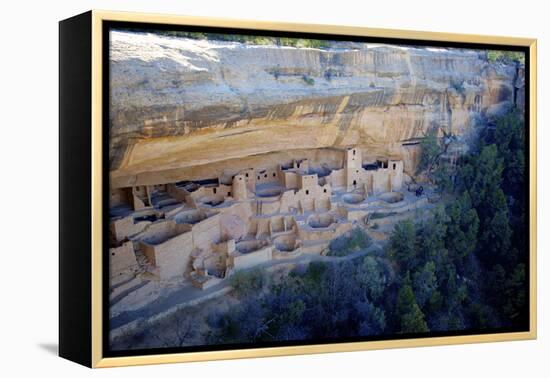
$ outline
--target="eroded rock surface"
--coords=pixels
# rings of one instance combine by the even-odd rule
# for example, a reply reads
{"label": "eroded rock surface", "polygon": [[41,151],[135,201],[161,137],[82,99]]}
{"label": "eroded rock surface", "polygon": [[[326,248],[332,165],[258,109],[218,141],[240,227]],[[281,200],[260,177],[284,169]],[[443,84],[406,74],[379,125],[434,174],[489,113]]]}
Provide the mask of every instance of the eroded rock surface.
{"label": "eroded rock surface", "polygon": [[217,42],[114,31],[111,35],[111,85],[110,154],[112,187],[174,182],[181,179],[202,179],[205,173],[217,178],[226,165],[238,170],[251,166],[279,164],[281,160],[306,157],[319,148],[358,146],[366,158],[383,156],[404,161],[406,173],[414,168],[418,152],[417,142],[429,129],[438,127],[448,133],[466,137],[477,121],[505,110],[516,101],[514,90],[522,72],[514,64],[489,63],[483,51],[454,49],[400,47],[360,44],[348,44],[342,49],[322,49],[246,45],[234,42]]}

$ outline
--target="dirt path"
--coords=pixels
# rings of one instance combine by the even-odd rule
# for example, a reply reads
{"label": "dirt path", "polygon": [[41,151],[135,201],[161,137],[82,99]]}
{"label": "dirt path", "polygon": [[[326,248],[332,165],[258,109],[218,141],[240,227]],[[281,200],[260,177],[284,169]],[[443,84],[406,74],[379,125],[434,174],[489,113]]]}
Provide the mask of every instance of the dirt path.
{"label": "dirt path", "polygon": [[[114,317],[110,321],[109,328],[113,331],[137,320],[160,316],[164,313],[171,312],[172,308],[185,306],[188,302],[200,302],[200,299],[204,297],[208,300],[217,293],[225,289],[230,286],[229,280],[223,280],[222,282],[205,290],[198,289],[192,286],[185,286],[161,295],[157,299],[143,307],[135,310],[125,311]],[[308,264],[315,261],[330,262],[334,262],[350,260],[364,256],[375,251],[379,252],[383,250],[381,246],[374,242],[369,248],[351,254],[346,256],[324,256],[309,254],[304,254],[292,259],[280,260],[272,260],[249,269],[250,270],[260,268],[267,270],[279,265],[301,265]]]}

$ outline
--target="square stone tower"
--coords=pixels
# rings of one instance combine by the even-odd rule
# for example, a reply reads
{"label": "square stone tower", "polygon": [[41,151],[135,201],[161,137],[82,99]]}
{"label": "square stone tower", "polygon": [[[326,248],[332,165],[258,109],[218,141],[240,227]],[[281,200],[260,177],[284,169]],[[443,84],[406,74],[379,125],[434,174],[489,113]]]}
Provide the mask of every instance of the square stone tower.
{"label": "square stone tower", "polygon": [[246,178],[247,180],[246,174],[239,174],[234,176],[232,183],[232,195],[234,199],[239,201],[242,200],[246,200],[248,196]]}
{"label": "square stone tower", "polygon": [[362,157],[361,152],[359,149],[355,148],[347,148],[345,152],[345,168],[362,168]]}
{"label": "square stone tower", "polygon": [[363,173],[362,162],[362,158],[361,151],[356,148],[348,148],[345,152],[345,159],[344,163],[345,175],[345,183],[347,191],[352,191],[356,189],[361,187],[362,183]]}
{"label": "square stone tower", "polygon": [[390,169],[391,175],[391,191],[401,190],[403,181],[403,174],[404,168],[403,161],[399,160],[390,160],[388,163],[388,169]]}

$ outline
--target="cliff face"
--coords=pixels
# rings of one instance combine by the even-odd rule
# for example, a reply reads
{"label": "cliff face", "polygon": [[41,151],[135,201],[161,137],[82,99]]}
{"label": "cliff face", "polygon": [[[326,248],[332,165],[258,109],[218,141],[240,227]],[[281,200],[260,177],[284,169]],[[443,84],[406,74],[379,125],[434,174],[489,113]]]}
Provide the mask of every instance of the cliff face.
{"label": "cliff face", "polygon": [[[467,136],[477,119],[497,114],[515,102],[514,87],[520,78],[514,65],[490,64],[483,53],[470,50],[392,47],[379,45],[349,44],[346,48],[324,50],[269,46],[249,46],[232,42],[217,42],[174,38],[114,31],[111,35],[111,81],[110,154],[112,187],[192,179],[205,174],[218,174],[221,169],[254,163],[255,158],[259,164],[275,164],[278,158],[288,159],[314,153],[310,149],[358,145],[366,158],[387,157],[405,160],[405,170],[413,170],[418,147],[413,144],[430,129],[436,127],[459,136]],[[278,151],[278,155],[262,155]]]}

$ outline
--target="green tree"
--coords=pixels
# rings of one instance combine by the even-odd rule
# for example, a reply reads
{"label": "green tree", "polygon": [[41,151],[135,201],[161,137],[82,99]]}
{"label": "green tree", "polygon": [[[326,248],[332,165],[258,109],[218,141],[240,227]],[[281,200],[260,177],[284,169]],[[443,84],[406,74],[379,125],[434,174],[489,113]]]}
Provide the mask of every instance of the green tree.
{"label": "green tree", "polygon": [[[513,228],[512,243],[513,247],[518,250],[525,248],[526,242],[526,233],[524,230],[525,220],[526,198],[525,184],[526,182],[525,131],[523,115],[517,108],[497,120],[494,138],[500,158],[504,161],[504,167],[502,175],[502,188],[507,197],[509,224]],[[509,256],[509,264],[515,265],[517,256]]]}
{"label": "green tree", "polygon": [[484,281],[482,282],[485,287],[485,292],[489,303],[493,306],[498,309],[502,308],[506,300],[503,295],[503,291],[505,287],[506,279],[506,272],[502,265],[496,263],[492,268],[488,270]]}
{"label": "green tree", "polygon": [[510,319],[526,320],[527,316],[526,305],[527,290],[526,289],[526,270],[524,264],[518,264],[510,276],[506,281],[504,290],[506,299],[506,303],[504,307],[504,311]]}
{"label": "green tree", "polygon": [[255,269],[247,271],[239,271],[235,273],[230,277],[229,281],[230,285],[234,288],[234,291],[238,297],[245,297],[258,292],[262,290],[268,283],[268,277],[266,273],[260,269]]}
{"label": "green tree", "polygon": [[364,292],[367,299],[375,302],[381,299],[382,295],[387,284],[386,281],[386,277],[375,258],[371,256],[367,256],[363,259],[363,263],[358,267],[355,278]]}
{"label": "green tree", "polygon": [[475,302],[471,302],[467,309],[469,314],[469,318],[472,328],[477,329],[482,329],[492,327],[496,327],[498,324],[495,317],[493,308],[487,304],[480,301]]}
{"label": "green tree", "polygon": [[490,144],[482,148],[479,156],[473,157],[461,171],[459,180],[464,191],[467,191],[479,218],[479,230],[478,248],[480,256],[486,266],[491,266],[503,257],[510,261],[510,251],[512,231],[510,227],[508,209],[505,196],[501,187],[502,181],[502,173],[504,168],[503,161],[499,156],[496,145]]}
{"label": "green tree", "polygon": [[514,51],[494,50],[489,50],[487,53],[487,57],[488,61],[493,63],[498,62],[510,63],[516,61],[525,64],[525,53],[523,52]]}
{"label": "green tree", "polygon": [[451,193],[453,190],[453,181],[451,177],[451,172],[447,164],[438,164],[438,165],[433,172],[433,179],[437,187],[437,191],[442,194],[445,193]]}
{"label": "green tree", "polygon": [[398,293],[396,313],[397,313],[399,322],[399,333],[417,333],[428,332],[429,330],[422,311],[416,301],[413,290],[409,282],[411,280],[405,280]]}
{"label": "green tree", "polygon": [[396,224],[390,238],[389,244],[390,254],[404,271],[408,270],[416,265],[416,248],[415,244],[416,232],[414,223],[410,220],[405,220]]}
{"label": "green tree", "polygon": [[377,307],[370,302],[366,301],[357,302],[354,307],[356,308],[358,316],[358,334],[367,336],[381,334],[385,330],[386,326],[386,321],[385,312],[383,308]]}
{"label": "green tree", "polygon": [[347,255],[369,247],[372,243],[372,241],[368,234],[361,228],[357,227],[353,229],[349,234],[340,236],[332,240],[329,245],[329,249],[328,256],[345,256]]}
{"label": "green tree", "polygon": [[483,147],[479,156],[472,163],[474,166],[472,170],[472,176],[464,182],[465,188],[469,193],[473,206],[475,207],[482,222],[493,218],[499,211],[507,211],[506,199],[504,193],[501,188],[503,167],[503,161],[498,154],[497,147],[493,144]]}
{"label": "green tree", "polygon": [[482,222],[482,230],[479,237],[480,253],[480,257],[488,264],[499,262],[506,265],[510,265],[515,259],[517,254],[518,253],[511,249],[511,241],[512,231],[509,224],[507,208],[503,208],[491,217]]}
{"label": "green tree", "polygon": [[438,265],[443,263],[447,256],[447,251],[445,248],[445,238],[447,231],[447,216],[443,206],[439,206],[432,211],[431,216],[428,220],[424,221],[420,227],[418,227],[417,238],[417,246],[419,258],[416,262],[420,265],[432,260]]}
{"label": "green tree", "polygon": [[445,240],[446,247],[452,258],[462,259],[466,257],[475,250],[477,243],[477,236],[479,228],[479,218],[476,211],[472,206],[469,194],[465,191],[452,203],[448,206],[446,212],[448,216],[447,229]]}
{"label": "green tree", "polygon": [[433,168],[436,164],[439,156],[442,152],[442,149],[439,143],[437,136],[437,129],[429,131],[427,135],[423,138],[420,144],[421,152],[420,161],[417,168],[417,173],[426,171],[429,177]]}
{"label": "green tree", "polygon": [[492,205],[487,211],[493,210],[494,205],[490,203],[496,192],[502,191],[500,186],[502,178],[503,162],[501,158],[499,158],[497,149],[495,145],[489,145],[483,147],[480,154],[472,159],[469,163],[472,167],[461,170],[461,184],[463,189],[469,192],[473,205],[476,209],[482,206]]}
{"label": "green tree", "polygon": [[327,265],[322,262],[317,262],[313,261],[315,262],[310,263],[308,267],[304,276],[301,281],[303,281],[307,288],[314,289],[320,286],[325,275],[327,270]]}
{"label": "green tree", "polygon": [[498,150],[499,156],[505,164],[503,168],[503,183],[502,187],[506,194],[512,195],[518,199],[523,197],[525,170],[525,132],[524,123],[520,111],[516,109],[496,120],[495,143]]}
{"label": "green tree", "polygon": [[449,264],[447,270],[447,276],[443,278],[445,282],[443,284],[443,289],[444,305],[450,313],[455,312],[459,312],[462,307],[463,302],[468,298],[468,293],[466,285],[461,281],[463,280],[458,281],[458,276],[456,271],[456,267],[452,264]]}
{"label": "green tree", "polygon": [[423,309],[429,304],[437,298],[436,293],[438,286],[434,261],[429,261],[418,271],[413,276],[413,289],[417,303]]}
{"label": "green tree", "polygon": [[293,323],[299,320],[302,316],[305,310],[305,305],[303,301],[299,299],[298,299],[294,301],[289,305],[285,314],[285,322]]}

